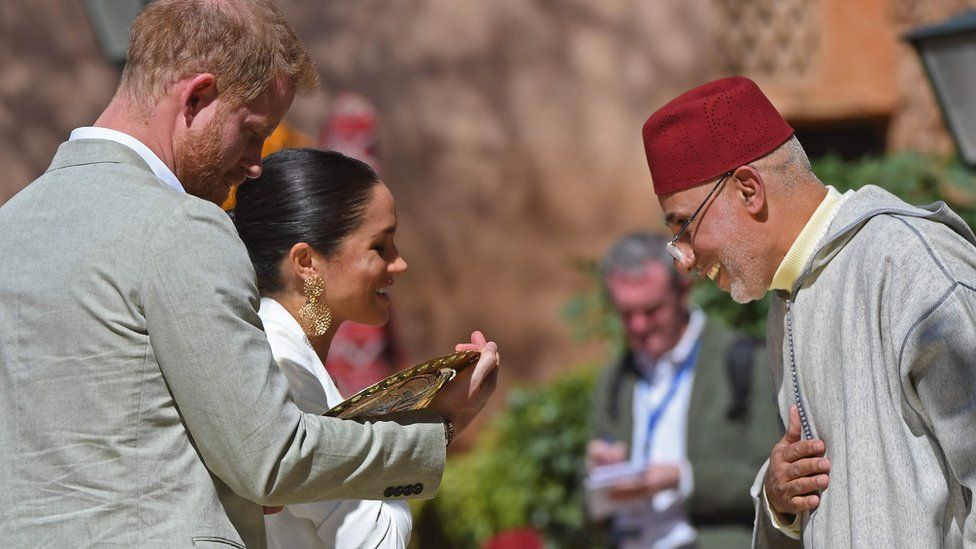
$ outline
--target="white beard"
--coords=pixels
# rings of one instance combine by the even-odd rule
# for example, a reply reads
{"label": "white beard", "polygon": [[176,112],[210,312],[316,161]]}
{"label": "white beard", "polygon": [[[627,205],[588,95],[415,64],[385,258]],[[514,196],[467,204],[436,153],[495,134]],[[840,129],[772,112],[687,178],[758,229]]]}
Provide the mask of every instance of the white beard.
{"label": "white beard", "polygon": [[757,236],[730,229],[729,233],[731,237],[723,250],[719,255],[721,264],[729,283],[729,292],[733,300],[740,304],[760,299],[764,296],[768,289],[763,276],[759,273],[757,268],[761,263],[760,259],[761,253],[757,245],[759,241]]}

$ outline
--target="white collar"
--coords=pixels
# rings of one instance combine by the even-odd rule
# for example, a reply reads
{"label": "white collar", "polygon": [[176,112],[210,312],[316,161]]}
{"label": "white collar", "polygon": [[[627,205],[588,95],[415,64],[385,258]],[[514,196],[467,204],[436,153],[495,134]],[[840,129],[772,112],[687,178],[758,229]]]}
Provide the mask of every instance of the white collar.
{"label": "white collar", "polygon": [[154,175],[168,186],[180,192],[186,192],[184,188],[175,175],[159,158],[151,149],[137,139],[125,133],[103,127],[81,127],[72,131],[68,141],[82,139],[98,139],[112,141],[123,145],[133,150],[147,163]]}
{"label": "white collar", "polygon": [[278,324],[293,334],[300,337],[304,338],[305,334],[299,323],[291,313],[278,301],[270,297],[261,297],[260,302],[260,308],[261,316]]}

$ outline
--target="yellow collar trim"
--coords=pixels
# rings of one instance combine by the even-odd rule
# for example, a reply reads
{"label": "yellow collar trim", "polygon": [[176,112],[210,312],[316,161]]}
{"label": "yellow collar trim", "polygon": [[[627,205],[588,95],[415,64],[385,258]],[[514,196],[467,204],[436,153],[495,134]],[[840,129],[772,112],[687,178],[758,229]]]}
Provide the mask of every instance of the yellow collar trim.
{"label": "yellow collar trim", "polygon": [[816,246],[826,233],[830,223],[849,193],[842,195],[832,186],[827,186],[827,194],[799,234],[782,261],[775,273],[770,286],[770,290],[782,290],[791,291],[794,283],[815,251]]}

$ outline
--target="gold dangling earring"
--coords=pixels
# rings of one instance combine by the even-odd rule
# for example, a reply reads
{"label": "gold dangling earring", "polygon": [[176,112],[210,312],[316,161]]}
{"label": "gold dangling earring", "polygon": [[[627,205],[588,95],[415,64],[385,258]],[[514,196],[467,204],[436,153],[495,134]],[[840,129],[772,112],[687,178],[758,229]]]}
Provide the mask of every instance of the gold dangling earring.
{"label": "gold dangling earring", "polygon": [[306,302],[299,308],[297,320],[308,338],[318,337],[326,333],[331,325],[332,319],[331,311],[324,301],[319,299],[325,294],[325,285],[323,279],[316,274],[305,279],[303,289],[306,296]]}

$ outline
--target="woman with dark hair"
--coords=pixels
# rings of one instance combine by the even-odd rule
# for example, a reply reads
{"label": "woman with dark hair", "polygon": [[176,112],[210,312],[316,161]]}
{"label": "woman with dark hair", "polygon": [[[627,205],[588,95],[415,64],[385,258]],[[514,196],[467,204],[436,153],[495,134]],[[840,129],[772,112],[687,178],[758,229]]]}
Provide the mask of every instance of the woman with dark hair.
{"label": "woman with dark hair", "polygon": [[[306,412],[322,413],[343,400],[323,364],[338,326],[347,320],[379,326],[389,320],[390,289],[396,277],[408,269],[394,242],[397,220],[392,194],[368,165],[335,152],[312,149],[286,149],[265,158],[261,177],[239,186],[233,220],[253,262],[262,299],[259,311],[274,357],[289,383],[296,404]],[[346,500],[293,505],[265,518],[270,548],[361,547],[404,548],[410,539],[411,515],[404,501]],[[471,343],[459,344],[457,350],[477,350],[497,364],[497,346],[475,331]]]}

